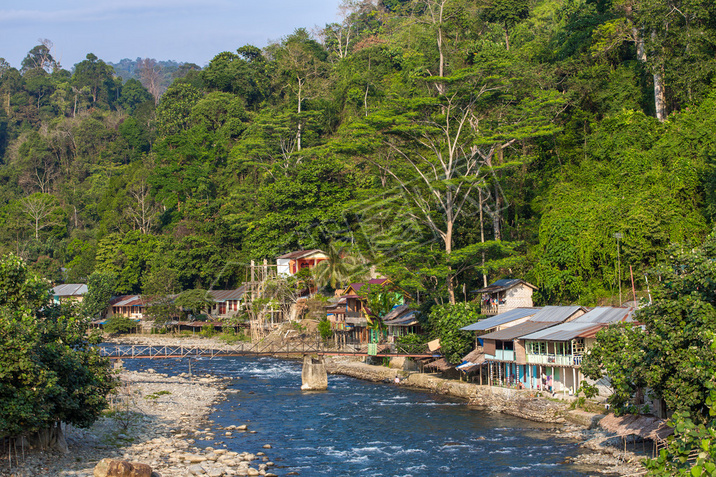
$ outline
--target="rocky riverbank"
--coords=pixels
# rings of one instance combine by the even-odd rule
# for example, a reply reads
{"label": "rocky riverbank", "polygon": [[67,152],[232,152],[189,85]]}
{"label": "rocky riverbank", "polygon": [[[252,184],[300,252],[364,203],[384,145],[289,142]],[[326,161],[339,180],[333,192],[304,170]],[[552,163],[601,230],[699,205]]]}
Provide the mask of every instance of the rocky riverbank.
{"label": "rocky riverbank", "polygon": [[[105,458],[149,464],[157,475],[165,477],[202,476],[216,477],[257,475],[274,476],[270,471],[273,464],[265,454],[272,447],[268,443],[262,449],[239,453],[222,448],[224,443],[244,432],[254,432],[243,423],[220,429],[207,419],[213,404],[224,397],[227,380],[209,376],[169,376],[151,371],[142,373],[121,371],[122,384],[109,412],[89,429],[85,430],[68,427],[64,431],[70,453],[44,452],[30,452],[19,467],[0,469],[0,475],[17,477],[52,476],[92,477],[96,463]],[[215,440],[214,447],[200,448],[194,445],[196,439]]]}
{"label": "rocky riverbank", "polygon": [[[217,427],[207,420],[213,403],[223,398],[226,382],[216,377],[192,377],[185,375],[171,377],[157,373],[124,373],[123,378],[131,389],[134,421],[125,428],[121,413],[122,400],[115,402],[115,415],[104,418],[88,431],[68,429],[67,438],[70,448],[70,456],[36,454],[31,456],[23,467],[12,474],[18,476],[91,476],[95,463],[106,457],[141,462],[151,465],[161,476],[214,475],[271,475],[271,463],[262,452],[234,453],[221,448],[224,439],[230,439],[239,432],[252,432],[247,428],[221,429],[219,437],[211,433]],[[637,474],[642,468],[639,462],[644,455],[623,450],[621,439],[611,437],[595,425],[597,415],[569,409],[567,402],[539,396],[529,391],[484,386],[442,378],[437,375],[406,371],[366,364],[351,358],[335,357],[326,359],[326,368],[330,374],[341,374],[376,382],[394,382],[397,375],[401,386],[413,387],[464,399],[471,405],[494,412],[501,412],[536,421],[554,424],[553,434],[578,440],[589,452],[579,456],[574,462],[595,470],[595,474],[624,475]],[[223,346],[218,340],[195,337],[174,337],[162,335],[133,336],[112,340],[118,343],[161,346],[193,346],[211,348]],[[216,439],[216,448],[200,449],[193,446],[195,438]]]}

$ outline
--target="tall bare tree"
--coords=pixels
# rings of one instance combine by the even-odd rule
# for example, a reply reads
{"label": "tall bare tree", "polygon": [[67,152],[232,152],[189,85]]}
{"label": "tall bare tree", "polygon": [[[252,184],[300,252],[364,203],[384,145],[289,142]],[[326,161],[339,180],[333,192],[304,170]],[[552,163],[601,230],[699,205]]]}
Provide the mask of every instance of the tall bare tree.
{"label": "tall bare tree", "polygon": [[40,193],[36,193],[26,197],[19,202],[22,209],[32,221],[34,230],[34,236],[36,240],[39,239],[39,232],[43,229],[55,225],[59,225],[62,212],[56,197],[48,194]]}
{"label": "tall bare tree", "polygon": [[141,84],[154,96],[155,104],[157,104],[163,91],[161,68],[157,63],[155,59],[145,58],[138,61],[137,68],[139,75]]}

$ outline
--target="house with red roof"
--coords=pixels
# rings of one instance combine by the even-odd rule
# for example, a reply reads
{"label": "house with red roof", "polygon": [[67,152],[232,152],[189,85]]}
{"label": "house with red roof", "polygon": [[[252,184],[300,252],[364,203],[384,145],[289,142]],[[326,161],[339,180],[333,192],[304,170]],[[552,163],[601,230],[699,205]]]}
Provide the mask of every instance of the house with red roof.
{"label": "house with red roof", "polygon": [[301,250],[292,252],[279,256],[276,260],[278,276],[292,276],[304,269],[312,269],[320,262],[329,258],[326,253],[319,249],[312,249],[308,250]]}

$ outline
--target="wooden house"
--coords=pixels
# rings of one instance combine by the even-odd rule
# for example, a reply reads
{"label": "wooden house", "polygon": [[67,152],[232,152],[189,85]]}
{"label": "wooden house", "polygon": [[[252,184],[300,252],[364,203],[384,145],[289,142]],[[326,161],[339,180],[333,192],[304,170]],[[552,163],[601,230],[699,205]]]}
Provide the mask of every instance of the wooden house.
{"label": "wooden house", "polygon": [[537,287],[521,279],[500,279],[484,288],[475,291],[481,294],[481,314],[490,316],[500,314],[516,308],[529,308],[533,307],[532,293]]}
{"label": "wooden house", "polygon": [[323,250],[315,249],[309,250],[301,250],[288,253],[280,256],[276,258],[277,268],[277,272],[279,276],[292,276],[304,269],[312,269],[320,262],[329,258]]}
{"label": "wooden house", "polygon": [[530,375],[526,367],[526,352],[521,337],[535,332],[553,327],[562,323],[570,322],[585,314],[586,309],[579,306],[548,306],[542,308],[522,323],[479,336],[479,340],[485,354],[485,363],[488,373],[487,380],[489,384],[512,385],[519,387],[528,387],[534,375]]}
{"label": "wooden house", "polygon": [[352,340],[363,343],[369,341],[368,324],[365,311],[365,298],[371,287],[384,287],[392,285],[389,279],[383,278],[378,279],[373,279],[363,282],[358,282],[350,284],[340,295],[337,303],[330,305],[327,309],[330,321],[335,322],[334,329],[344,330],[349,333]]}
{"label": "wooden house", "polygon": [[583,378],[580,372],[582,358],[593,345],[598,331],[614,323],[632,321],[634,308],[612,307],[597,307],[570,322],[533,332],[520,337],[525,351],[525,374],[532,378],[525,382],[527,388],[544,388],[547,383],[543,383],[541,377],[551,378],[551,387],[554,392],[576,391]]}
{"label": "wooden house", "polygon": [[208,293],[215,303],[208,312],[209,315],[214,318],[226,318],[234,316],[239,313],[246,290],[246,286],[242,286],[232,290],[209,290]]}
{"label": "wooden house", "polygon": [[143,318],[147,303],[141,295],[124,295],[122,296],[115,297],[110,300],[110,306],[108,316],[120,315],[131,319],[142,320]]}
{"label": "wooden house", "polygon": [[81,302],[88,289],[86,284],[64,284],[55,286],[52,290],[53,303],[58,304],[70,300]]}

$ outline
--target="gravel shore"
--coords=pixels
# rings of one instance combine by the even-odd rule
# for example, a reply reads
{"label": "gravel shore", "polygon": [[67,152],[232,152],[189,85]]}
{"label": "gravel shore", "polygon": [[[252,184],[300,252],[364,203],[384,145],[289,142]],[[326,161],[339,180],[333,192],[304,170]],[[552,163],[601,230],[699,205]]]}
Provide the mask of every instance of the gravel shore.
{"label": "gravel shore", "polygon": [[[130,372],[125,370],[120,373],[122,384],[109,413],[86,430],[67,427],[64,431],[70,453],[42,452],[30,452],[19,467],[0,469],[0,475],[17,477],[52,476],[64,476],[91,477],[96,463],[106,457],[149,464],[157,474],[166,477],[176,477],[205,475],[215,477],[257,475],[273,476],[269,469],[274,465],[265,454],[271,446],[267,444],[259,451],[237,453],[221,448],[223,442],[243,432],[252,432],[250,428],[241,423],[220,429],[207,419],[214,403],[223,398],[227,380],[209,376],[169,376],[154,372]],[[193,445],[198,438],[205,440],[216,439],[216,448],[209,447],[201,449]],[[222,431],[218,437],[215,431]]]}

